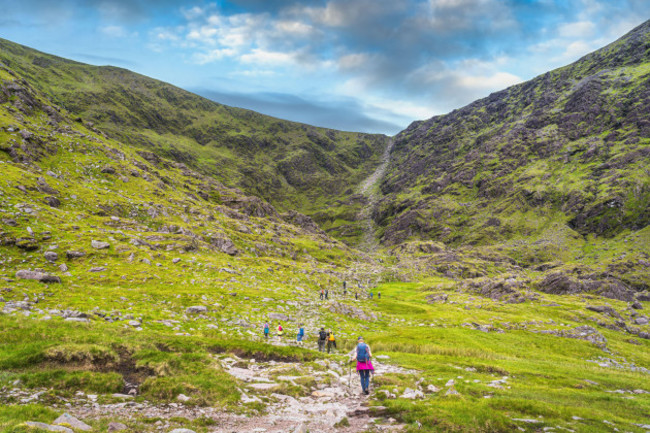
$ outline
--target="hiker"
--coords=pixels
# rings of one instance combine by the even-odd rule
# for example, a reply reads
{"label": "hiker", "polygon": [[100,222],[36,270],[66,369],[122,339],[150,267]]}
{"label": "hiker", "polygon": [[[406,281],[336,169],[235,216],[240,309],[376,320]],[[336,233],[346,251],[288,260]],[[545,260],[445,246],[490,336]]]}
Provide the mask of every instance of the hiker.
{"label": "hiker", "polygon": [[325,293],[325,298],[327,301],[328,297],[328,291],[326,288]]}
{"label": "hiker", "polygon": [[369,394],[370,375],[374,370],[371,361],[372,354],[369,346],[364,341],[363,337],[359,336],[358,339],[358,343],[355,350],[351,354],[350,361],[354,361],[356,358],[357,364],[356,370],[359,374],[363,393],[367,395]]}
{"label": "hiker", "polygon": [[299,345],[303,345],[303,343],[302,341],[304,337],[304,331],[303,324],[300,324],[300,327],[297,336],[297,342]]}
{"label": "hiker", "polygon": [[324,352],[327,339],[327,333],[326,333],[324,328],[321,328],[318,339],[318,349],[320,352]]}
{"label": "hiker", "polygon": [[381,299],[381,294],[382,293],[378,292],[378,299]]}
{"label": "hiker", "polygon": [[331,329],[330,329],[327,335],[327,353],[329,354],[332,348],[336,349],[336,342],[334,334]]}
{"label": "hiker", "polygon": [[277,336],[280,341],[283,335],[283,328],[281,324],[279,323],[278,322],[277,332]]}
{"label": "hiker", "polygon": [[355,292],[355,300],[358,300],[358,294],[359,293]]}
{"label": "hiker", "polygon": [[373,293],[372,290],[369,294],[370,299],[374,298],[373,297]]}
{"label": "hiker", "polygon": [[266,339],[268,339],[270,330],[270,327],[268,322],[265,322],[263,330],[265,338]]}
{"label": "hiker", "polygon": [[324,291],[325,290],[321,289],[320,294],[320,300],[323,300],[324,298]]}
{"label": "hiker", "polygon": [[347,287],[345,279],[343,282],[343,295],[346,296],[347,294]]}

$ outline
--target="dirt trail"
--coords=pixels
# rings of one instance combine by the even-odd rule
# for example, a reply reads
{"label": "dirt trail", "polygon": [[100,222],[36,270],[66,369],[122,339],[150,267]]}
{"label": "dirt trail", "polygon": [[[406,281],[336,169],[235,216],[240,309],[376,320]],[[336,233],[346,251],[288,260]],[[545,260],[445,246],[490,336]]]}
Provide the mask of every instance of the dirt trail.
{"label": "dirt trail", "polygon": [[[319,360],[316,367],[294,362],[258,362],[228,355],[217,360],[225,370],[241,382],[242,403],[264,402],[266,409],[264,414],[250,416],[237,414],[209,407],[197,407],[180,403],[157,405],[145,402],[128,401],[108,404],[89,403],[82,398],[67,407],[68,412],[81,419],[103,418],[128,420],[135,417],[160,418],[156,425],[158,430],[166,431],[173,427],[172,418],[180,417],[192,420],[198,418],[211,418],[215,424],[207,429],[212,433],[252,432],[283,433],[352,433],[365,431],[372,427],[374,431],[395,432],[402,430],[404,426],[387,417],[383,407],[370,407],[367,400],[372,397],[373,383],[370,398],[360,392],[359,378],[349,366],[333,360]],[[415,374],[415,372],[375,360],[375,375],[379,376],[388,373]],[[308,387],[307,395],[293,397],[286,387],[298,388],[301,384]]]}
{"label": "dirt trail", "polygon": [[378,246],[378,242],[375,236],[375,224],[372,218],[372,212],[377,204],[379,196],[375,188],[377,183],[384,175],[390,161],[390,157],[395,141],[391,138],[383,154],[381,163],[373,173],[360,184],[359,193],[365,196],[369,203],[357,214],[357,220],[362,222],[363,236],[360,248],[365,251],[372,252],[376,250]]}

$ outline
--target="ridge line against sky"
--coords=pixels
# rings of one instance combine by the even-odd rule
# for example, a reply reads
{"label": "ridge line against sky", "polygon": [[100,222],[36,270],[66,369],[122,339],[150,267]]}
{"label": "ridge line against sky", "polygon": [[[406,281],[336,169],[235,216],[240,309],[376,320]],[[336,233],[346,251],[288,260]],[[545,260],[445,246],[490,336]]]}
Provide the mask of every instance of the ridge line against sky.
{"label": "ridge line against sky", "polygon": [[246,108],[281,118],[337,129],[395,134],[412,122],[450,111],[496,91],[571,62],[592,51],[611,42],[650,18],[650,2],[643,0],[332,0],[310,1],[266,0],[194,1],[150,0],[1,0],[0,36],[38,50],[92,64],[120,66],[173,84],[225,104]]}

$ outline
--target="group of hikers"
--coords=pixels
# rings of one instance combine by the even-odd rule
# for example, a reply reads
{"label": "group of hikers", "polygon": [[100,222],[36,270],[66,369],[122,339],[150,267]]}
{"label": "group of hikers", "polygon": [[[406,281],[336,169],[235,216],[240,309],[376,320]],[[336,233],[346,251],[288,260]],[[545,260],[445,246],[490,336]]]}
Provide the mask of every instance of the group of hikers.
{"label": "group of hikers", "polygon": [[[329,300],[329,290],[321,288],[320,293],[320,300]],[[343,280],[343,296],[347,296],[347,282]],[[359,292],[355,290],[354,294],[355,300],[359,300]],[[374,295],[372,291],[368,291],[368,297],[372,300]],[[381,293],[377,291],[377,298],[381,300]],[[358,282],[358,287],[360,291],[362,288],[361,284],[362,283]]]}
{"label": "group of hikers", "polygon": [[[356,370],[360,377],[362,392],[367,395],[369,394],[370,375],[374,370],[371,360],[372,354],[369,346],[364,341],[363,337],[358,337],[356,346],[354,350],[350,355],[350,362],[356,361]],[[333,349],[337,349],[334,332],[330,329],[326,331],[323,326],[318,333],[318,350],[324,353],[326,348],[328,355]],[[305,333],[303,324],[300,325],[296,338],[297,345],[304,345],[303,341]],[[285,332],[282,325],[278,323],[276,336],[281,340]],[[265,339],[268,339],[270,335],[270,324],[265,322],[263,329]]]}
{"label": "group of hikers", "polygon": [[[363,394],[369,395],[370,376],[374,369],[371,360],[372,354],[369,345],[364,341],[363,337],[358,337],[356,347],[350,354],[350,362],[356,361],[356,370],[359,375]],[[323,326],[318,333],[317,345],[320,352],[327,350],[328,354],[337,349],[335,333],[330,329],[326,331]],[[302,346],[305,335],[304,325],[301,322],[296,337],[296,344]],[[281,323],[278,323],[276,330],[276,335],[279,340],[282,340],[285,331]],[[271,325],[266,321],[263,328],[264,338],[269,339],[271,332]],[[320,294],[320,300],[329,300],[329,289],[321,289]],[[343,280],[343,296],[347,296],[347,282]],[[368,291],[368,297],[372,300],[374,295],[372,291]],[[355,299],[359,299],[358,291],[354,292]],[[381,300],[381,293],[377,291],[377,298]],[[360,291],[362,288],[361,283],[357,283]]]}

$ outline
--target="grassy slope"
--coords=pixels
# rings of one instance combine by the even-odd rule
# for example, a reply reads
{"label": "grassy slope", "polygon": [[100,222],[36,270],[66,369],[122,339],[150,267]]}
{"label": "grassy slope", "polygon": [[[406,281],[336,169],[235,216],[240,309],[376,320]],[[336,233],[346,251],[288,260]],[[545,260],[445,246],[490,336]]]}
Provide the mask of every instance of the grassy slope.
{"label": "grassy slope", "polygon": [[267,200],[283,211],[295,209],[314,217],[326,229],[332,229],[333,233],[354,242],[359,233],[354,220],[360,204],[352,200],[348,206],[331,206],[338,200],[348,201],[356,186],[376,168],[387,143],[386,136],[331,130],[277,119],[250,111],[221,105],[162,82],[115,67],[95,67],[45,54],[5,40],[0,40],[0,60],[56,103],[82,119],[94,123],[110,136],[128,145],[153,152],[186,164],[231,186],[235,186]]}

